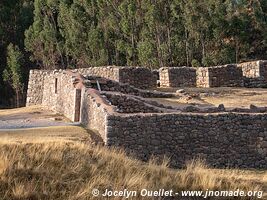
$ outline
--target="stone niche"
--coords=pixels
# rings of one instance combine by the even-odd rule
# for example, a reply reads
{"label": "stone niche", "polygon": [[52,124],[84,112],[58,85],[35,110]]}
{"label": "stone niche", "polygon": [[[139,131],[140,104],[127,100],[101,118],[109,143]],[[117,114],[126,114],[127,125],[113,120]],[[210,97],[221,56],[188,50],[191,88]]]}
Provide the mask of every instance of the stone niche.
{"label": "stone niche", "polygon": [[242,87],[244,86],[243,75],[242,69],[238,67],[235,65],[230,64],[228,65],[212,67],[201,67],[197,69],[197,79],[196,83],[197,87]]}
{"label": "stone niche", "polygon": [[196,87],[196,68],[188,67],[168,67],[170,68],[165,67],[164,68],[160,68],[159,72],[160,80],[160,86],[163,87]]}

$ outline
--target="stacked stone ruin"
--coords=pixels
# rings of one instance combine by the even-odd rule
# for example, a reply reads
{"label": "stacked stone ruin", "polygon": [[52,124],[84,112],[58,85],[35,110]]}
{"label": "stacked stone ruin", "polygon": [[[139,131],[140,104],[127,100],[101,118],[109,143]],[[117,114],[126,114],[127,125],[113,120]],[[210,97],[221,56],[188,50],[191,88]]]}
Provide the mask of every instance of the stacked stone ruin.
{"label": "stacked stone ruin", "polygon": [[267,61],[261,61],[248,62],[239,64],[232,64],[220,66],[210,67],[202,67],[196,68],[184,67],[162,68],[159,70],[160,74],[160,87],[201,87],[205,88],[214,87],[267,87]]}
{"label": "stacked stone ruin", "polygon": [[122,67],[112,66],[109,66],[105,67],[94,67],[78,69],[77,72],[78,72],[84,75],[100,76],[108,79],[117,81],[121,83],[127,83],[138,88],[145,89],[149,88],[156,87],[157,77],[157,75],[156,75],[148,69],[140,67]]}
{"label": "stacked stone ruin", "polygon": [[243,82],[243,78],[242,69],[237,67],[236,65],[223,65],[225,66],[207,67],[201,67],[197,69],[197,73],[196,84],[197,87],[243,87],[244,83]]}
{"label": "stacked stone ruin", "polygon": [[266,87],[267,83],[267,61],[259,60],[261,61],[251,62],[247,62],[239,64],[237,66],[242,69],[244,80],[244,86],[247,87]]}
{"label": "stacked stone ruin", "polygon": [[160,80],[160,86],[163,87],[196,87],[196,68],[188,67],[164,67],[166,68],[162,68],[159,70]]}
{"label": "stacked stone ruin", "polygon": [[[103,67],[99,68],[80,69],[71,71],[65,70],[44,71],[40,70],[32,70],[30,74],[27,101],[27,106],[41,104],[63,114],[73,121],[79,122],[86,127],[98,133],[101,137],[105,145],[122,148],[136,158],[146,161],[152,156],[162,157],[166,156],[170,158],[172,167],[183,167],[186,161],[197,157],[201,157],[207,160],[208,164],[218,167],[229,167],[258,168],[267,169],[267,109],[254,107],[250,109],[236,110],[225,110],[220,106],[212,110],[184,109],[178,110],[152,101],[147,98],[171,98],[175,94],[159,92],[146,89],[156,87],[156,78],[157,73],[143,68],[129,68],[129,72],[126,67]],[[243,77],[250,78],[261,78],[252,83],[257,87],[266,81],[265,70],[265,61],[237,65],[229,65],[211,68],[175,68],[159,70],[161,81],[164,73],[164,79],[173,80],[172,84],[164,83],[164,87],[177,87],[182,85],[192,87],[197,86],[202,87],[241,86],[248,84]],[[201,83],[197,83],[197,77],[202,77]],[[180,82],[189,76],[189,81]],[[174,80],[176,76],[182,76],[179,80]],[[99,91],[98,83],[102,89]],[[172,72],[175,76],[169,76]],[[248,77],[254,73],[253,77]]]}

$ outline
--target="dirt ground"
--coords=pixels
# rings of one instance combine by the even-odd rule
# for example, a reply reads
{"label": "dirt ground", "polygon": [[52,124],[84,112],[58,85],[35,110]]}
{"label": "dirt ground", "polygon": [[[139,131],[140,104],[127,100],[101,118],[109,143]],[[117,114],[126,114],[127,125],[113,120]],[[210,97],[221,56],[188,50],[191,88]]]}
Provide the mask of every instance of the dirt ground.
{"label": "dirt ground", "polygon": [[184,97],[180,97],[159,99],[153,99],[165,105],[176,107],[185,107],[191,105],[202,107],[212,107],[216,106],[216,107],[220,104],[224,104],[225,107],[229,109],[232,108],[249,108],[251,104],[261,107],[267,107],[267,89],[257,88],[227,88],[223,87],[221,88],[160,88],[157,90],[161,91],[174,93],[178,90],[184,89],[185,93]]}
{"label": "dirt ground", "polygon": [[63,116],[44,108],[40,106],[34,106],[30,107],[26,107],[17,109],[8,109],[0,110],[0,130],[11,129],[33,128],[38,127],[62,126],[66,126],[73,125],[70,121]]}
{"label": "dirt ground", "polygon": [[72,122],[63,116],[47,109],[41,106],[32,106],[30,107],[26,107],[15,109],[6,109],[0,110],[0,141],[8,143],[32,143],[55,142],[60,142],[77,141],[90,144],[102,144],[102,141],[94,131],[85,129],[78,124]]}

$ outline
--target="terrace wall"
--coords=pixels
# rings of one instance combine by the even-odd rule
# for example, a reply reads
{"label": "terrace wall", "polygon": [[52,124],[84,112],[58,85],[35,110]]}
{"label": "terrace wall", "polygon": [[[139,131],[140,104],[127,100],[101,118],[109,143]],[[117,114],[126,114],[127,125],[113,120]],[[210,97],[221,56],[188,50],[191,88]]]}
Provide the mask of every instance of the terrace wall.
{"label": "terrace wall", "polygon": [[95,131],[96,132],[100,135],[105,143],[107,142],[107,136],[106,138],[107,128],[107,117],[109,112],[113,114],[113,109],[111,106],[107,106],[105,102],[97,91],[93,89],[85,89],[85,87],[82,91],[81,112],[80,118],[80,122],[88,128]]}

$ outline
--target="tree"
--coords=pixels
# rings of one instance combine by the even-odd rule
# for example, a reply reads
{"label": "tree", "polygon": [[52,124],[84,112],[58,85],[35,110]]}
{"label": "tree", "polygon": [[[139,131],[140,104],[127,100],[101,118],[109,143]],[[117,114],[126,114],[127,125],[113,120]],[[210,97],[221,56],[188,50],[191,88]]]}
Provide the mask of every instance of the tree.
{"label": "tree", "polygon": [[11,85],[15,92],[16,96],[16,106],[19,107],[20,105],[20,96],[23,90],[24,85],[23,82],[22,68],[23,62],[23,55],[19,49],[18,46],[15,45],[15,47],[12,43],[8,45],[7,50],[7,65],[4,71],[3,76],[3,80],[7,82]]}
{"label": "tree", "polygon": [[35,61],[47,68],[62,68],[70,66],[79,67],[109,65],[140,65],[150,68],[158,68],[164,66],[173,66],[192,65],[192,60],[197,60],[201,66],[207,66],[218,65],[254,59],[264,59],[267,55],[267,5],[265,1],[255,0],[204,0],[200,1],[190,0],[144,0],[140,1],[120,0],[92,0],[88,1],[72,0],[53,1],[49,0],[35,0],[34,24],[27,30],[25,44]]}
{"label": "tree", "polygon": [[[0,3],[0,64],[1,62],[0,69],[0,105],[5,107],[11,105],[10,99],[13,99],[14,93],[10,91],[12,90],[9,84],[3,81],[3,71],[7,64],[7,46],[11,43],[18,46],[21,49],[24,56],[25,66],[23,66],[23,73],[27,74],[32,64],[29,60],[29,53],[25,52],[24,47],[24,33],[27,28],[32,24],[33,20],[33,0],[1,0]],[[27,79],[24,79],[26,84]]]}

